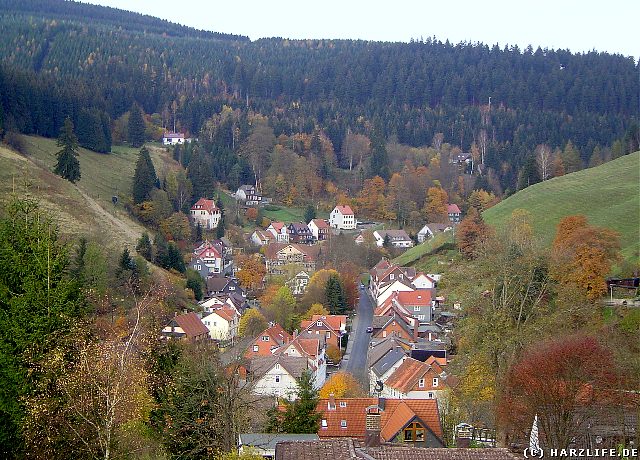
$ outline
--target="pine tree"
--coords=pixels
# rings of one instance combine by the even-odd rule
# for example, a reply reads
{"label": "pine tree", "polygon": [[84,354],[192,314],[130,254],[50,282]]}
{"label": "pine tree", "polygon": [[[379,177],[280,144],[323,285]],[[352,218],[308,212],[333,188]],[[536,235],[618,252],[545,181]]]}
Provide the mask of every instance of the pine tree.
{"label": "pine tree", "polygon": [[167,257],[167,268],[172,268],[181,273],[184,273],[186,269],[182,255],[179,249],[174,242],[169,242],[168,246]]}
{"label": "pine tree", "polygon": [[153,249],[151,241],[149,236],[147,232],[144,232],[138,241],[136,247],[136,251],[146,260],[151,261],[153,257]]}
{"label": "pine tree", "polygon": [[67,116],[56,145],[63,148],[57,154],[57,163],[54,170],[55,173],[73,183],[79,180],[81,176],[80,169],[80,164],[77,158],[78,141],[73,131],[73,124],[70,118]]}
{"label": "pine tree", "polygon": [[156,264],[163,268],[169,268],[168,253],[168,245],[166,240],[160,231],[156,235],[154,242],[155,248],[155,255],[154,259]]}
{"label": "pine tree", "polygon": [[319,424],[322,414],[316,411],[316,408],[319,400],[318,391],[313,388],[314,380],[312,375],[308,370],[303,372],[297,380],[298,389],[296,401],[284,401],[285,411],[282,412],[276,408],[268,412],[269,419],[267,427],[267,431],[271,432],[294,433],[317,433],[319,429]]}
{"label": "pine tree", "polygon": [[196,242],[200,242],[203,241],[203,231],[202,226],[200,222],[198,222],[196,228],[196,237],[195,235]]}
{"label": "pine tree", "polygon": [[325,289],[325,294],[327,301],[327,306],[332,314],[342,314],[345,312],[347,304],[345,291],[341,281],[337,274],[331,274],[327,281]]}
{"label": "pine tree", "polygon": [[143,147],[140,151],[133,179],[133,197],[134,203],[138,204],[148,199],[151,192],[157,184],[157,178],[154,166],[147,149]]}
{"label": "pine tree", "polygon": [[371,156],[370,165],[371,177],[379,176],[387,182],[390,177],[390,171],[388,154],[384,139],[380,133],[377,131],[372,135],[371,142]]}
{"label": "pine tree", "polygon": [[137,148],[142,146],[145,141],[145,124],[142,110],[138,104],[134,103],[130,111],[128,123],[127,127],[128,131],[128,141],[131,146]]}
{"label": "pine tree", "polygon": [[305,209],[304,219],[306,223],[309,223],[311,220],[316,218],[316,211],[314,206],[310,204]]}
{"label": "pine tree", "polygon": [[217,201],[216,206],[220,209],[221,215],[220,219],[216,228],[216,238],[219,239],[225,236],[225,228],[226,224],[225,217],[225,213],[222,201],[221,200],[219,196]]}
{"label": "pine tree", "polygon": [[186,269],[187,277],[186,288],[193,290],[195,300],[198,301],[202,300],[203,294],[204,283],[202,278],[198,272],[192,269]]}

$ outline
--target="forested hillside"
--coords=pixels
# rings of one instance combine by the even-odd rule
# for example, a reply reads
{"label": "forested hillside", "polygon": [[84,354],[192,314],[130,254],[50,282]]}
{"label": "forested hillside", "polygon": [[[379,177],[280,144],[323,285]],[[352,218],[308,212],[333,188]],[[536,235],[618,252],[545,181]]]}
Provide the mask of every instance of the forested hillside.
{"label": "forested hillside", "polygon": [[571,140],[586,164],[597,146],[605,147],[629,133],[628,142],[638,144],[635,125],[638,115],[638,66],[632,58],[604,53],[573,54],[568,51],[511,47],[499,48],[476,43],[450,44],[431,39],[410,43],[387,43],[340,40],[289,40],[277,38],[250,42],[244,37],[198,31],[153,18],[113,9],[56,0],[1,1],[0,16],[3,38],[0,42],[0,57],[4,65],[0,78],[5,129],[55,137],[67,114],[78,124],[83,109],[93,111],[92,126],[119,118],[137,101],[147,114],[158,114],[164,125],[178,119],[178,126],[197,135],[207,119],[220,112],[223,104],[264,114],[275,135],[310,134],[319,129],[331,142],[338,168],[351,166],[343,145],[348,132],[372,136],[374,129],[382,138],[411,146],[430,145],[438,132],[442,141],[469,152],[475,145],[482,156],[482,165],[494,171],[503,188],[515,189],[518,173],[539,143],[562,148]]}

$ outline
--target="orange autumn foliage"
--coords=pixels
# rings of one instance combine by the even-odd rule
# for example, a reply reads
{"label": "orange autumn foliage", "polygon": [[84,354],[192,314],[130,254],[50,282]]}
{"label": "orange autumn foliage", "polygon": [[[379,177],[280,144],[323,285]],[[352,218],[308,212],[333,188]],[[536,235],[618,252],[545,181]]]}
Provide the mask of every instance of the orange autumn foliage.
{"label": "orange autumn foliage", "polygon": [[618,233],[612,230],[589,225],[585,216],[581,215],[564,217],[558,225],[557,233],[553,243],[553,255],[552,274],[557,281],[563,284],[572,284],[581,289],[589,300],[594,301],[604,295],[607,291],[605,278],[610,271],[613,263],[619,259],[620,237]]}
{"label": "orange autumn foliage", "polygon": [[331,395],[337,398],[354,397],[361,397],[365,395],[364,391],[356,379],[349,372],[341,371],[332,375],[325,383],[319,393],[319,398],[327,398]]}

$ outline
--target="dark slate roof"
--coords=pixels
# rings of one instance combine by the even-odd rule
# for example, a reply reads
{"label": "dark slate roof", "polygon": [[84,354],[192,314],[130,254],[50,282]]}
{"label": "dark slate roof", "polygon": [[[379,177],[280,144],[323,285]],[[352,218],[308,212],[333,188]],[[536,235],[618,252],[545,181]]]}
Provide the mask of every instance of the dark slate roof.
{"label": "dark slate roof", "polygon": [[400,360],[404,358],[407,354],[404,350],[398,347],[389,351],[371,367],[373,371],[377,376],[381,376]]}
{"label": "dark slate roof", "polygon": [[288,441],[313,441],[321,439],[317,434],[298,434],[276,433],[243,433],[239,435],[239,442],[240,446],[250,446],[265,450],[268,449],[275,449],[277,443]]}
{"label": "dark slate roof", "polygon": [[372,342],[372,345],[368,352],[368,365],[370,366],[374,364],[393,348],[398,347],[402,348],[407,350],[411,348],[408,342],[394,335],[387,337],[382,339],[376,342]]}
{"label": "dark slate roof", "polygon": [[293,441],[278,443],[276,446],[276,460],[341,460],[359,459],[356,455],[354,443],[349,437],[345,439],[336,439],[306,442],[297,442]]}
{"label": "dark slate roof", "polygon": [[220,292],[226,287],[230,280],[230,279],[223,277],[212,277],[207,279],[206,284],[207,290],[210,292]]}
{"label": "dark slate roof", "polygon": [[383,315],[379,316],[373,316],[372,323],[373,330],[374,329],[380,329],[385,325],[389,322],[388,321],[393,317],[389,316],[386,316]]}
{"label": "dark slate roof", "polygon": [[306,369],[308,369],[308,361],[306,357],[295,357],[287,356],[283,354],[271,356],[261,356],[255,357],[250,360],[250,368],[255,377],[258,378],[265,374],[278,362],[293,378],[299,378]]}

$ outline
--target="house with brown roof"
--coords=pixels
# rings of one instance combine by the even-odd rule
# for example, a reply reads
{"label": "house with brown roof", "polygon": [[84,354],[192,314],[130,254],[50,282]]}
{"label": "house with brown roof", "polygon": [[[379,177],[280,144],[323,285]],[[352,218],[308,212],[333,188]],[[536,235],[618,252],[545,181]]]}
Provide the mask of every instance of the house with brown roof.
{"label": "house with brown roof", "polygon": [[188,313],[174,316],[165,327],[161,330],[161,337],[166,338],[183,339],[193,341],[207,340],[209,336],[209,330],[203,323],[198,315],[192,311]]}
{"label": "house with brown roof", "polygon": [[314,379],[314,385],[319,389],[324,383],[326,379],[326,349],[327,343],[324,336],[304,332],[294,337],[291,341],[285,344],[272,352],[275,354],[281,354],[294,357],[305,357],[308,361],[308,369],[312,372]]}
{"label": "house with brown roof", "polygon": [[322,219],[313,219],[308,223],[308,227],[312,233],[312,234],[316,241],[323,241],[329,238],[330,227],[326,220]]}
{"label": "house with brown roof", "polygon": [[347,205],[337,205],[330,214],[330,218],[329,223],[332,228],[340,229],[345,230],[355,230],[357,225],[354,213],[351,207]]}
{"label": "house with brown roof", "polygon": [[282,243],[274,243],[267,246],[265,252],[265,259],[266,271],[268,275],[281,275],[285,274],[284,267],[288,265],[297,265],[300,269],[311,273],[315,271],[320,248],[318,245],[304,245],[292,243],[288,244]]}
{"label": "house with brown roof", "polygon": [[270,356],[260,356],[251,358],[249,364],[248,375],[254,381],[253,392],[258,395],[295,398],[298,390],[297,379],[299,379],[303,372],[310,370],[308,361],[306,357],[290,356],[280,353]]}
{"label": "house with brown roof", "polygon": [[379,417],[380,437],[380,442],[401,442],[423,447],[443,447],[443,434],[439,416],[439,411],[435,400],[422,399],[412,399],[404,400],[370,397],[372,398],[331,398],[319,400],[316,410],[322,414],[320,428],[317,434],[322,438],[352,438],[364,441],[367,434],[367,415],[373,413]]}
{"label": "house with brown roof", "polygon": [[380,305],[374,312],[375,315],[388,315],[390,311],[397,310],[413,317],[420,323],[430,323],[433,319],[433,304],[431,294],[431,290],[427,289],[418,289],[413,291],[407,291],[395,292]]}
{"label": "house with brown roof", "polygon": [[309,228],[307,224],[301,222],[297,223],[290,223],[287,227],[287,231],[289,234],[289,241],[293,243],[306,244],[311,244],[314,242],[314,238],[313,234]]}
{"label": "house with brown roof", "polygon": [[444,377],[446,375],[437,360],[430,360],[430,364],[408,357],[402,363],[388,378],[384,383],[384,387],[380,396],[404,399],[436,399],[444,393],[447,388]]}
{"label": "house with brown roof", "polygon": [[274,324],[261,333],[249,346],[244,356],[247,358],[251,358],[257,356],[271,356],[274,350],[291,341],[294,338],[278,324]]}
{"label": "house with brown roof", "polygon": [[414,243],[407,233],[403,230],[377,230],[372,233],[376,241],[376,245],[383,248],[385,241],[388,241],[391,246],[395,248],[408,248],[413,247]]}
{"label": "house with brown roof", "polygon": [[252,243],[257,246],[266,246],[277,238],[272,234],[273,233],[261,229],[257,227],[250,237]]}
{"label": "house with brown roof", "polygon": [[412,342],[417,340],[418,336],[416,328],[410,323],[411,319],[406,319],[402,316],[394,313],[392,316],[384,317],[384,324],[377,329],[374,329],[372,336],[375,339],[382,338],[382,339],[393,336]]}
{"label": "house with brown roof", "polygon": [[194,224],[200,223],[203,228],[209,230],[217,228],[219,222],[221,217],[221,210],[216,205],[214,200],[204,198],[200,198],[190,209],[190,215]]}
{"label": "house with brown roof", "polygon": [[237,311],[229,306],[226,305],[209,313],[202,317],[202,321],[209,331],[209,334],[212,339],[219,341],[231,341],[235,339],[238,334],[238,325],[240,316],[239,316]]}
{"label": "house with brown roof", "polygon": [[313,315],[311,320],[303,320],[301,323],[301,330],[311,334],[321,335],[325,337],[326,342],[337,347],[341,347],[340,339],[346,331],[346,315]]}

